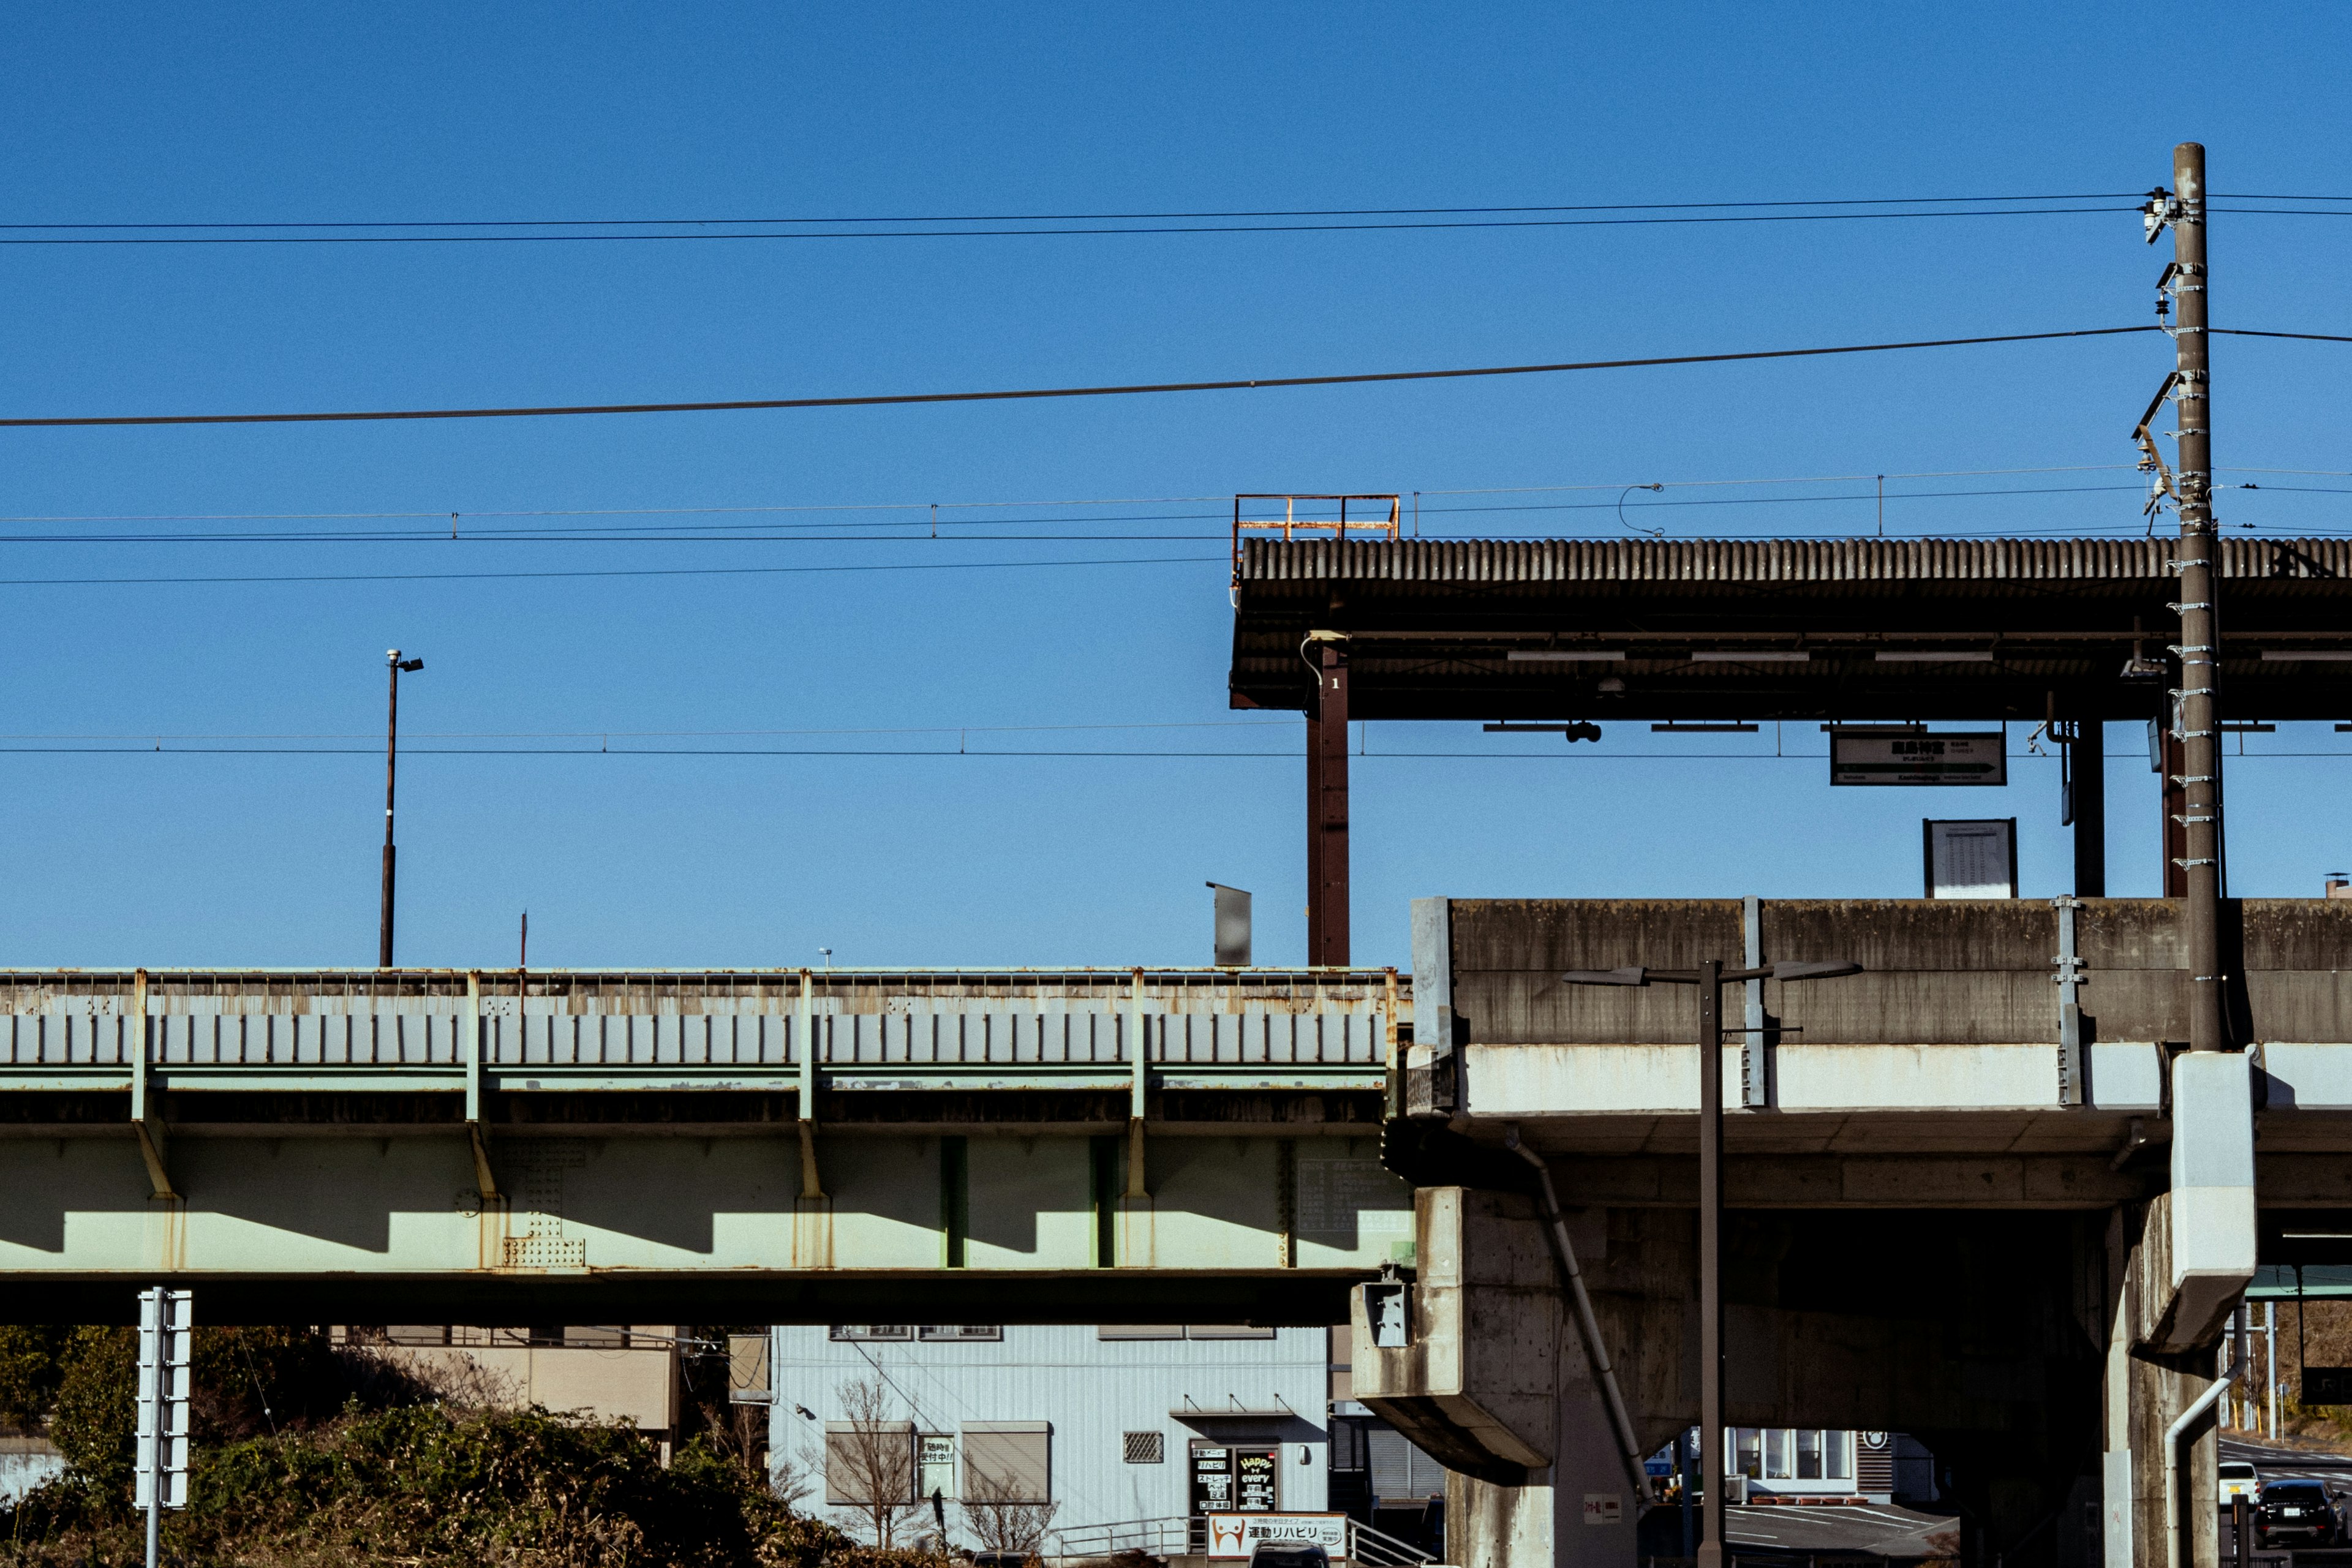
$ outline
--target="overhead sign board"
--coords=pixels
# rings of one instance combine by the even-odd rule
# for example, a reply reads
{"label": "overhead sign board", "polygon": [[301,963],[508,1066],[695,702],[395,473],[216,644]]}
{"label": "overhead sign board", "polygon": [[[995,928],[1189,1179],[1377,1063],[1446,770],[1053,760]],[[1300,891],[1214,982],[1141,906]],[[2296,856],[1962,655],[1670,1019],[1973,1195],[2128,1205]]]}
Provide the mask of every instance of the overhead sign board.
{"label": "overhead sign board", "polygon": [[2336,1405],[2352,1404],[2352,1368],[2313,1366],[2306,1365],[2302,1369],[2301,1403],[2313,1405]]}
{"label": "overhead sign board", "polygon": [[2006,785],[2005,736],[2000,732],[1909,732],[1832,730],[1830,736],[1832,785]]}
{"label": "overhead sign board", "polygon": [[1334,1561],[1347,1556],[1347,1515],[1341,1514],[1213,1513],[1208,1515],[1208,1556],[1212,1559],[1246,1559],[1259,1542],[1320,1545]]}

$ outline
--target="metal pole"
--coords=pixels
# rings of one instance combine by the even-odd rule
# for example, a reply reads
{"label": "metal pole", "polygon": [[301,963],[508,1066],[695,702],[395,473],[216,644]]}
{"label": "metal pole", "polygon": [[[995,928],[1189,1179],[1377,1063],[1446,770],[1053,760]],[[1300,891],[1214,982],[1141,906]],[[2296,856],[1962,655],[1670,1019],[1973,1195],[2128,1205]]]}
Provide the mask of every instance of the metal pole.
{"label": "metal pole", "polygon": [[1725,1484],[1721,1274],[1723,1186],[1722,1176],[1722,1118],[1721,960],[1708,960],[1698,965],[1700,1115],[1699,1120],[1699,1286],[1701,1387],[1700,1454],[1704,1501],[1703,1538],[1696,1552],[1696,1568],[1724,1568]]}
{"label": "metal pole", "polygon": [[2195,1050],[2218,1050],[2225,1046],[2219,927],[2221,815],[2221,761],[2215,700],[2217,632],[2210,419],[2205,150],[2201,144],[2183,142],[2174,149],[2177,334],[2181,670],[2178,727],[2182,742],[2182,786],[2189,989],[2189,1046]]}
{"label": "metal pole", "polygon": [[2279,1394],[2281,1380],[2278,1374],[2275,1300],[2265,1300],[2265,1342],[2266,1394],[2269,1436],[2274,1443],[2280,1436]]}
{"label": "metal pole", "polygon": [[384,837],[382,858],[379,967],[391,968],[394,962],[395,860],[394,830],[394,794],[397,724],[397,699],[400,657],[398,648],[387,652],[389,677],[384,821]]}
{"label": "metal pole", "polygon": [[1694,1479],[1690,1450],[1690,1434],[1685,1432],[1676,1434],[1675,1454],[1679,1482],[1679,1506],[1681,1531],[1681,1556],[1687,1560],[1694,1555],[1696,1542],[1693,1491]]}
{"label": "metal pole", "polygon": [[2105,788],[2103,720],[2085,717],[2075,723],[2075,740],[2069,749],[2068,761],[2071,772],[2074,868],[2074,891],[2077,898],[2105,898]]}
{"label": "metal pole", "polygon": [[152,1286],[142,1293],[141,1377],[142,1421],[148,1436],[139,1456],[146,1484],[144,1538],[146,1568],[158,1568],[160,1554],[160,1524],[163,1500],[164,1468],[163,1402],[166,1358],[164,1351],[168,1320],[163,1288]]}
{"label": "metal pole", "polygon": [[1321,642],[1317,658],[1318,702],[1308,722],[1308,963],[1344,966],[1350,963],[1348,719],[1348,661],[1343,645]]}

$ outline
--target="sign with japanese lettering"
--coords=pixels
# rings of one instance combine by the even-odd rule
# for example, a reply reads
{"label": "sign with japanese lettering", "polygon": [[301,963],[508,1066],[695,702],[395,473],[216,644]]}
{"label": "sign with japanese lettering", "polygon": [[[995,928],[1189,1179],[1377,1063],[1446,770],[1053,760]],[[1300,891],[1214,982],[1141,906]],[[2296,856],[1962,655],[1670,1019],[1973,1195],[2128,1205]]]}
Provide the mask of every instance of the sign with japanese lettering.
{"label": "sign with japanese lettering", "polygon": [[1208,1556],[1213,1559],[1245,1559],[1259,1542],[1319,1545],[1334,1560],[1347,1556],[1347,1516],[1343,1514],[1211,1514],[1208,1518]]}
{"label": "sign with japanese lettering", "polygon": [[1892,732],[1860,731],[1832,731],[1831,736],[1832,784],[1836,785],[1971,785],[2000,786],[2007,784],[2005,739],[2001,732]]}

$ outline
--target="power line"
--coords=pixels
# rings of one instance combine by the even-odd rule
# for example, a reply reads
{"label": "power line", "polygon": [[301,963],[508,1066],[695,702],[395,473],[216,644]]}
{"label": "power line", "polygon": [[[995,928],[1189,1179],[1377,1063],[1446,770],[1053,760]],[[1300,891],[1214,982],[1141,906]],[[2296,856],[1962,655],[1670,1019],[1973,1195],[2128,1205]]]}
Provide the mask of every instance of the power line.
{"label": "power line", "polygon": [[2143,333],[2161,330],[2154,324],[1804,348],[1528,364],[1307,376],[854,396],[665,403],[254,414],[22,417],[0,418],[0,427],[55,427],[305,423],[702,412],[948,404],[1391,383],[1784,359]]}
{"label": "power line", "polygon": [[[887,758],[965,760],[1246,760],[1297,763],[1299,750],[1237,751],[1114,749],[782,748],[412,748],[403,743],[402,756],[656,758]],[[1430,760],[1567,763],[1643,761],[1724,761],[1822,763],[1830,759],[1827,752],[1549,752],[1373,750],[1349,752],[1350,763]],[[346,747],[0,745],[0,755],[284,756],[382,756],[382,744]],[[2352,759],[2352,748],[2328,751],[2252,751],[2231,753],[2231,760]],[[2146,758],[2143,749],[2104,752],[2110,759]],[[2009,753],[2013,762],[2056,761],[2021,751]]]}
{"label": "power line", "polygon": [[261,245],[540,243],[1060,237],[1540,227],[1666,224],[1844,221],[1881,218],[2043,216],[2136,211],[2137,207],[2053,206],[2053,203],[2134,200],[2136,192],[2013,196],[1860,198],[1730,202],[1079,213],[651,218],[2,224],[0,245]]}
{"label": "power line", "polygon": [[[161,531],[138,533],[0,533],[0,544],[310,543],[478,544],[774,543],[802,544],[862,542],[919,545],[1052,542],[1222,542],[1229,532],[1161,533],[1115,532],[992,533],[950,537],[898,533],[826,533],[691,532],[698,524],[671,529],[634,526],[610,530],[477,529],[459,535],[442,529],[322,531]],[[2015,487],[1961,490],[1888,490],[1881,497],[1873,493],[1688,498],[1643,501],[1638,510],[1865,503],[1877,500],[1931,500],[2124,492],[2141,494],[2143,486],[2127,485]],[[1424,513],[1440,517],[1506,513],[1614,510],[1611,501],[1534,502],[1423,508]],[[1202,521],[1220,519],[1220,513],[1184,514]],[[2305,487],[2267,486],[2268,489],[2302,491]],[[1421,492],[1474,494],[1507,492]]]}
{"label": "power line", "polygon": [[428,573],[119,577],[78,577],[0,579],[0,586],[129,585],[182,585],[607,578],[736,576],[827,573],[859,573],[1091,567],[1177,563],[1224,563],[1226,555],[1112,558],[1108,559],[939,563],[860,563],[785,566]]}
{"label": "power line", "polygon": [[2265,338],[2337,342],[2352,342],[2352,336],[2341,335],[2221,328],[2208,328],[2210,334],[2250,336]]}
{"label": "power line", "polygon": [[51,236],[0,237],[0,246],[50,247],[448,245],[849,240],[1374,232],[1432,230],[1498,230],[1597,226],[1865,221],[1882,219],[1937,219],[2133,213],[2137,206],[1977,208],[1968,210],[1724,214],[1567,218],[1472,218],[1357,222],[1193,224],[899,229],[762,230],[559,233]]}
{"label": "power line", "polygon": [[[927,512],[1012,508],[1040,510],[1219,502],[1218,511],[1134,514],[1124,517],[1097,516],[1089,521],[1186,521],[1224,517],[1231,494],[1191,496],[1046,500],[756,504],[731,506],[691,505],[615,508],[437,509],[431,510],[109,514],[0,514],[0,524],[74,523],[436,521],[495,519],[753,515],[876,511]],[[1868,474],[1664,480],[1667,489],[1872,481],[1875,479],[1967,478],[2131,470],[2130,463]],[[1412,492],[1423,497],[1621,490],[1622,483],[1432,489]],[[1050,518],[1003,519],[941,519],[940,525],[980,526],[992,523],[1068,521]],[[2279,473],[2352,477],[2352,471],[2231,468],[2216,471]],[[759,525],[816,528],[840,526],[922,527],[929,520],[919,515],[901,521],[856,524]]]}
{"label": "power line", "polygon": [[[493,740],[730,739],[805,736],[972,735],[1118,731],[1217,728],[1289,728],[1297,720],[1272,718],[1066,724],[953,724],[703,731],[633,731],[615,727],[564,731],[403,731],[415,741]],[[282,741],[378,740],[379,732],[166,732],[146,731],[112,733],[0,733],[0,741],[136,741],[145,742],[199,741]]]}
{"label": "power line", "polygon": [[[2144,192],[2117,192],[2021,195],[1797,199],[1682,203],[1423,206],[1320,209],[1245,209],[938,215],[830,216],[569,219],[497,219],[213,222],[0,223],[0,231],[224,229],[484,228],[674,226],[773,224],[793,225],[919,223],[1051,222],[1465,215],[1578,212],[1617,212],[1892,205],[1981,205],[1990,203],[2137,199]],[[2252,197],[2221,199],[2352,200],[2348,198]]]}

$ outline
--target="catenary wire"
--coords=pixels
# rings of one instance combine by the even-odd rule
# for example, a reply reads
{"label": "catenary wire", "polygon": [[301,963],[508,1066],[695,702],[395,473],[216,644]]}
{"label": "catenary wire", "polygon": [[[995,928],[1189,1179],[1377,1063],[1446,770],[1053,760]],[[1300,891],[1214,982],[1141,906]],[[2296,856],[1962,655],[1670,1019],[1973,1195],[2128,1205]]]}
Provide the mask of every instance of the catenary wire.
{"label": "catenary wire", "polygon": [[[637,525],[611,529],[475,529],[459,537],[441,529],[112,533],[0,533],[0,543],[800,543],[987,544],[1015,542],[1161,542],[1220,541],[1229,532],[1163,533],[1114,532],[1024,534],[994,533],[941,537],[898,533],[817,533],[691,532],[713,525],[695,524],[665,529]],[[1644,501],[1642,510],[1872,502],[1876,500],[1928,500],[2122,492],[2141,493],[2139,485],[2017,487],[1964,490],[1901,490],[1884,493],[1696,498]],[[1441,516],[1611,510],[1611,502],[1558,501],[1423,508],[1424,514]],[[1199,521],[1218,519],[1223,513],[1182,514]],[[2303,491],[2306,487],[2270,486],[2279,491]]]}
{"label": "catenary wire", "polygon": [[[1051,222],[1298,217],[1432,216],[1553,212],[1658,211],[1913,205],[1979,205],[1988,203],[2137,199],[2144,192],[2114,192],[2017,195],[1799,199],[1684,203],[1491,205],[1315,209],[1245,209],[1070,213],[783,216],[571,219],[497,219],[218,222],[54,223],[0,223],[0,231],[225,229],[481,228],[694,226],[698,225]],[[2218,197],[2212,199],[2348,200],[2278,196]]]}
{"label": "catenary wire", "polygon": [[[904,510],[917,512],[1007,508],[1043,510],[1108,506],[1221,503],[1219,512],[1139,514],[1136,518],[1097,518],[1092,521],[1173,521],[1228,515],[1221,508],[1234,498],[1231,494],[1055,500],[1003,500],[877,503],[814,503],[726,506],[698,505],[623,508],[442,509],[365,511],[0,514],[0,524],[99,522],[395,521],[468,519],[678,516]],[[2050,467],[1706,479],[1663,480],[1668,489],[1870,481],[1876,479],[1964,478],[2130,470],[2134,464],[2108,464]],[[1423,489],[1412,493],[1425,497],[1621,489],[1612,483]],[[2352,471],[2231,468],[2215,471],[2281,473],[2352,478]],[[878,523],[872,526],[921,527],[928,520],[917,516],[899,523]],[[1001,520],[958,520],[941,517],[940,522],[974,524]],[[825,522],[807,524],[811,528],[848,525]]]}
{"label": "catenary wire", "polygon": [[2134,213],[2138,207],[2101,205],[1921,211],[1712,214],[1571,218],[1474,218],[1357,222],[1197,224],[889,229],[611,232],[593,233],[211,235],[66,235],[0,237],[0,247],[118,247],[570,244],[672,242],[817,241],[1086,237],[1538,229],[1595,226],[1847,222],[1895,219],[1944,219]]}
{"label": "catenary wire", "polygon": [[1009,570],[1221,563],[1228,558],[1221,556],[1139,557],[1066,560],[936,563],[846,563],[815,565],[609,569],[596,570],[120,577],[72,577],[0,579],[0,587],[93,585],[202,585],[244,584],[279,584],[730,576],[916,571]]}
{"label": "catenary wire", "polygon": [[663,403],[247,414],[0,417],[0,427],[63,427],[307,423],[762,410],[971,403],[1394,383],[1693,364],[1780,360],[1937,348],[2137,334],[2160,331],[2155,324],[1771,350],[1525,364],[1304,376],[850,396]]}

